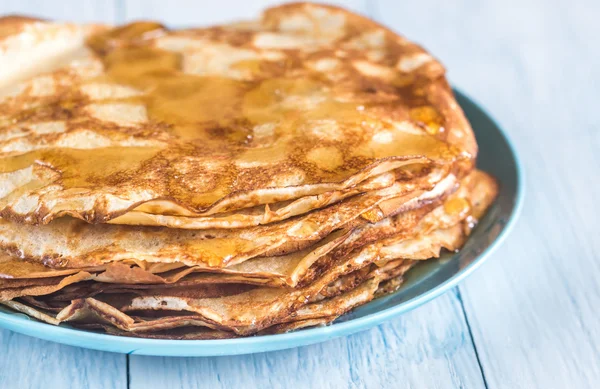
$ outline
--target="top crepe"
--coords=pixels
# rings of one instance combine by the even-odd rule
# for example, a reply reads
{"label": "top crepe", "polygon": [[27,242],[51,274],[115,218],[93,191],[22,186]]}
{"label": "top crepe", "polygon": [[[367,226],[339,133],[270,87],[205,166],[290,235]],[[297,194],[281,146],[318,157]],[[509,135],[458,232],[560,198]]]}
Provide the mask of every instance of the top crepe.
{"label": "top crepe", "polygon": [[[115,28],[50,23],[18,18],[0,18],[0,169],[0,216],[17,223],[39,224],[67,214],[90,222],[106,222],[121,217],[122,223],[178,226],[176,221],[142,215],[199,217],[332,192],[338,197],[387,172],[417,165],[452,165],[455,171],[471,169],[477,150],[474,137],[445,80],[443,67],[422,49],[365,18],[334,7],[306,4],[290,4],[267,10],[259,21],[198,29],[172,31],[156,23],[142,22]],[[303,211],[330,203],[308,202]],[[43,63],[45,68],[29,67],[31,63]]]}

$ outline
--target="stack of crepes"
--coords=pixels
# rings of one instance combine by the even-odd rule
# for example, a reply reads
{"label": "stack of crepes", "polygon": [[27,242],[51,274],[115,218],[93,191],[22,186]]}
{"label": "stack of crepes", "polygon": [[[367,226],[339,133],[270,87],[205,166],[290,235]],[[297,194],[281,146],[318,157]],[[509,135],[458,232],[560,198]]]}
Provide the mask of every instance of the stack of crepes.
{"label": "stack of crepes", "polygon": [[471,129],[446,82],[443,66],[421,48],[368,19],[338,8],[304,3],[267,9],[260,20],[199,29],[170,30],[157,23],[140,22],[118,27],[53,23],[20,17],[0,18],[0,249],[0,302],[41,321],[129,336],[180,339],[209,339],[282,332],[329,323],[353,308],[400,287],[404,275],[416,262],[438,257],[441,250],[457,250],[497,194],[495,179],[474,168],[477,146]]}

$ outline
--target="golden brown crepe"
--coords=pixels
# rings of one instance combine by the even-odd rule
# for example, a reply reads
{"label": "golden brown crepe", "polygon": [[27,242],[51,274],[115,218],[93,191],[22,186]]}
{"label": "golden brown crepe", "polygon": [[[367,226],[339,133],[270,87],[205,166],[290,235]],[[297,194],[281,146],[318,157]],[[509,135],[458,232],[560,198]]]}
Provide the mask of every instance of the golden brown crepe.
{"label": "golden brown crepe", "polygon": [[217,339],[278,333],[327,324],[359,305],[401,288],[404,274],[418,262],[439,257],[442,250],[458,251],[499,191],[494,178],[474,168],[478,149],[472,131],[446,82],[443,66],[423,49],[370,20],[336,7],[299,3],[267,9],[257,21],[173,31],[155,22],[140,22],[118,27],[56,23],[16,17],[0,19],[0,304],[44,322],[119,335],[164,339]]}
{"label": "golden brown crepe", "polygon": [[11,257],[0,258],[0,275],[5,281],[0,280],[0,287],[13,280],[27,278],[34,279],[55,277],[72,274],[81,271],[93,272],[95,281],[120,284],[150,284],[173,283],[200,273],[192,279],[197,283],[234,282],[247,278],[247,282],[254,283],[295,286],[310,274],[312,265],[324,260],[324,256],[350,252],[354,248],[392,236],[419,241],[422,248],[428,245],[420,237],[436,230],[443,230],[455,225],[469,213],[471,204],[487,206],[491,202],[496,189],[492,178],[476,170],[462,181],[460,188],[445,200],[441,206],[436,203],[384,219],[377,223],[364,225],[351,231],[339,230],[306,249],[279,256],[258,257],[223,269],[209,269],[212,273],[204,273],[207,269],[202,266],[186,266],[182,264],[173,264],[169,266],[141,261],[129,261],[115,262],[107,265],[77,269],[52,269],[40,264],[27,262]]}
{"label": "golden brown crepe", "polygon": [[[272,7],[255,23],[172,31],[157,23],[144,22],[102,31],[102,27],[83,29],[72,37],[67,33],[76,27],[64,25],[64,38],[69,44],[57,45],[54,57],[64,57],[58,69],[38,74],[12,86],[0,101],[0,126],[6,135],[0,139],[0,180],[9,183],[0,193],[0,215],[9,220],[33,224],[46,223],[66,214],[92,222],[105,222],[135,210],[120,221],[134,223],[146,212],[145,224],[176,223],[149,215],[205,216],[336,191],[355,191],[358,184],[384,173],[414,164],[452,165],[464,170],[471,167],[477,151],[474,137],[443,76],[443,67],[422,49],[369,20],[334,7],[306,4]],[[36,35],[30,51],[16,48],[8,53],[12,61],[25,61],[56,41],[56,35]],[[21,21],[20,31],[3,39],[9,41],[36,28],[50,30],[49,22]],[[87,44],[80,38],[87,33]],[[184,217],[177,224],[186,224]]]}
{"label": "golden brown crepe", "polygon": [[[65,321],[88,324],[92,322],[111,323],[122,331],[151,332],[179,327],[202,326],[221,331],[232,331],[241,336],[263,331],[276,331],[293,328],[316,321],[332,320],[355,305],[371,299],[382,281],[396,277],[405,271],[414,263],[410,260],[422,260],[438,256],[441,249],[455,250],[461,246],[474,221],[470,217],[472,209],[489,205],[495,191],[494,181],[482,173],[477,172],[463,181],[462,192],[471,189],[470,197],[456,193],[424,216],[410,233],[400,233],[356,247],[346,254],[347,250],[339,250],[341,257],[322,262],[319,275],[304,286],[294,288],[253,286],[248,284],[206,283],[186,283],[189,279],[185,278],[171,285],[151,285],[101,284],[85,280],[80,287],[61,295],[61,283],[39,300],[17,301],[29,310],[34,306],[50,318],[48,322]],[[160,318],[143,318],[143,312],[162,311]],[[386,285],[388,291],[394,290],[400,285]],[[13,309],[23,311],[24,307],[12,305]],[[457,209],[459,202],[468,207]],[[41,314],[35,314],[39,318],[46,318]],[[295,324],[286,324],[290,319]],[[264,329],[276,325],[272,330]],[[199,273],[200,278],[207,273]],[[336,300],[335,296],[345,296]]]}
{"label": "golden brown crepe", "polygon": [[61,218],[46,226],[33,226],[25,224],[16,224],[0,219],[0,247],[34,261],[43,261],[47,264],[55,266],[84,267],[101,265],[108,262],[133,258],[150,262],[180,262],[190,266],[219,267],[230,266],[260,255],[284,254],[300,249],[320,240],[338,229],[348,229],[367,222],[361,215],[371,211],[370,217],[384,218],[387,214],[379,206],[387,200],[391,202],[399,200],[399,204],[385,209],[392,214],[418,207],[421,202],[435,200],[454,188],[455,178],[451,174],[429,191],[413,191],[405,194],[405,188],[398,183],[388,188],[354,197],[321,210],[280,222],[246,229],[225,230],[221,229],[201,230],[190,230],[108,225],[91,225],[73,218]]}

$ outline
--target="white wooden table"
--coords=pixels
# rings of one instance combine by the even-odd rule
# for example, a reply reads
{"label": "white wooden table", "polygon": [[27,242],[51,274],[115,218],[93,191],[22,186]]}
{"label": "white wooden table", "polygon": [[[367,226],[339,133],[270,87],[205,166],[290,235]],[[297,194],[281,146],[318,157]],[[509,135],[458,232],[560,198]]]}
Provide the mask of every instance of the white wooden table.
{"label": "white wooden table", "polygon": [[[453,0],[396,1],[392,0],[353,0],[340,3],[372,17],[425,46],[447,65],[451,82],[483,104],[510,133],[524,162],[527,184],[525,209],[515,231],[484,267],[458,288],[410,313],[364,333],[304,348],[247,356],[211,358],[161,358],[119,355],[68,347],[0,330],[0,388],[135,388],[324,387],[491,388],[600,388],[600,252],[598,202],[600,198],[599,170],[600,126],[600,0]],[[122,22],[142,18],[155,18],[173,25],[197,25],[256,15],[260,9],[276,1],[192,0],[60,0],[0,0],[0,13],[17,13],[80,21]]]}

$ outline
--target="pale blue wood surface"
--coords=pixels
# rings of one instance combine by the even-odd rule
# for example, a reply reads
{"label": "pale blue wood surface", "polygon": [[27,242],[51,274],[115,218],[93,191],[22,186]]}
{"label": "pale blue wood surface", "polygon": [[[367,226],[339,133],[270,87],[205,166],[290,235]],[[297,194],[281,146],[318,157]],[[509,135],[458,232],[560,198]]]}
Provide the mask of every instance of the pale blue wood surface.
{"label": "pale blue wood surface", "polygon": [[66,346],[29,337],[5,330],[0,330],[0,388],[29,388],[33,389],[46,388],[127,389],[127,357],[123,355],[93,351],[80,348]]}
{"label": "pale blue wood surface", "polygon": [[20,14],[55,20],[59,20],[83,22],[103,22],[114,23],[121,7],[120,0],[74,0],[58,1],[36,0],[0,0],[0,14]]}
{"label": "pale blue wood surface", "polygon": [[[364,333],[300,349],[248,356],[196,359],[121,356],[61,346],[0,330],[0,387],[100,387],[105,388],[214,387],[297,387],[526,388],[600,388],[600,301],[598,221],[596,201],[600,196],[597,180],[599,161],[596,151],[600,145],[600,109],[596,106],[600,94],[599,1],[492,0],[483,2],[472,0],[406,2],[393,0],[356,0],[335,2],[366,13],[426,47],[446,64],[452,82],[486,106],[516,141],[528,174],[526,207],[520,223],[506,243],[481,270],[454,291],[394,321]],[[82,1],[0,0],[0,13],[20,13],[81,21],[119,21],[141,18],[156,18],[172,24],[203,24],[250,16],[274,0],[244,1],[138,0]]]}

